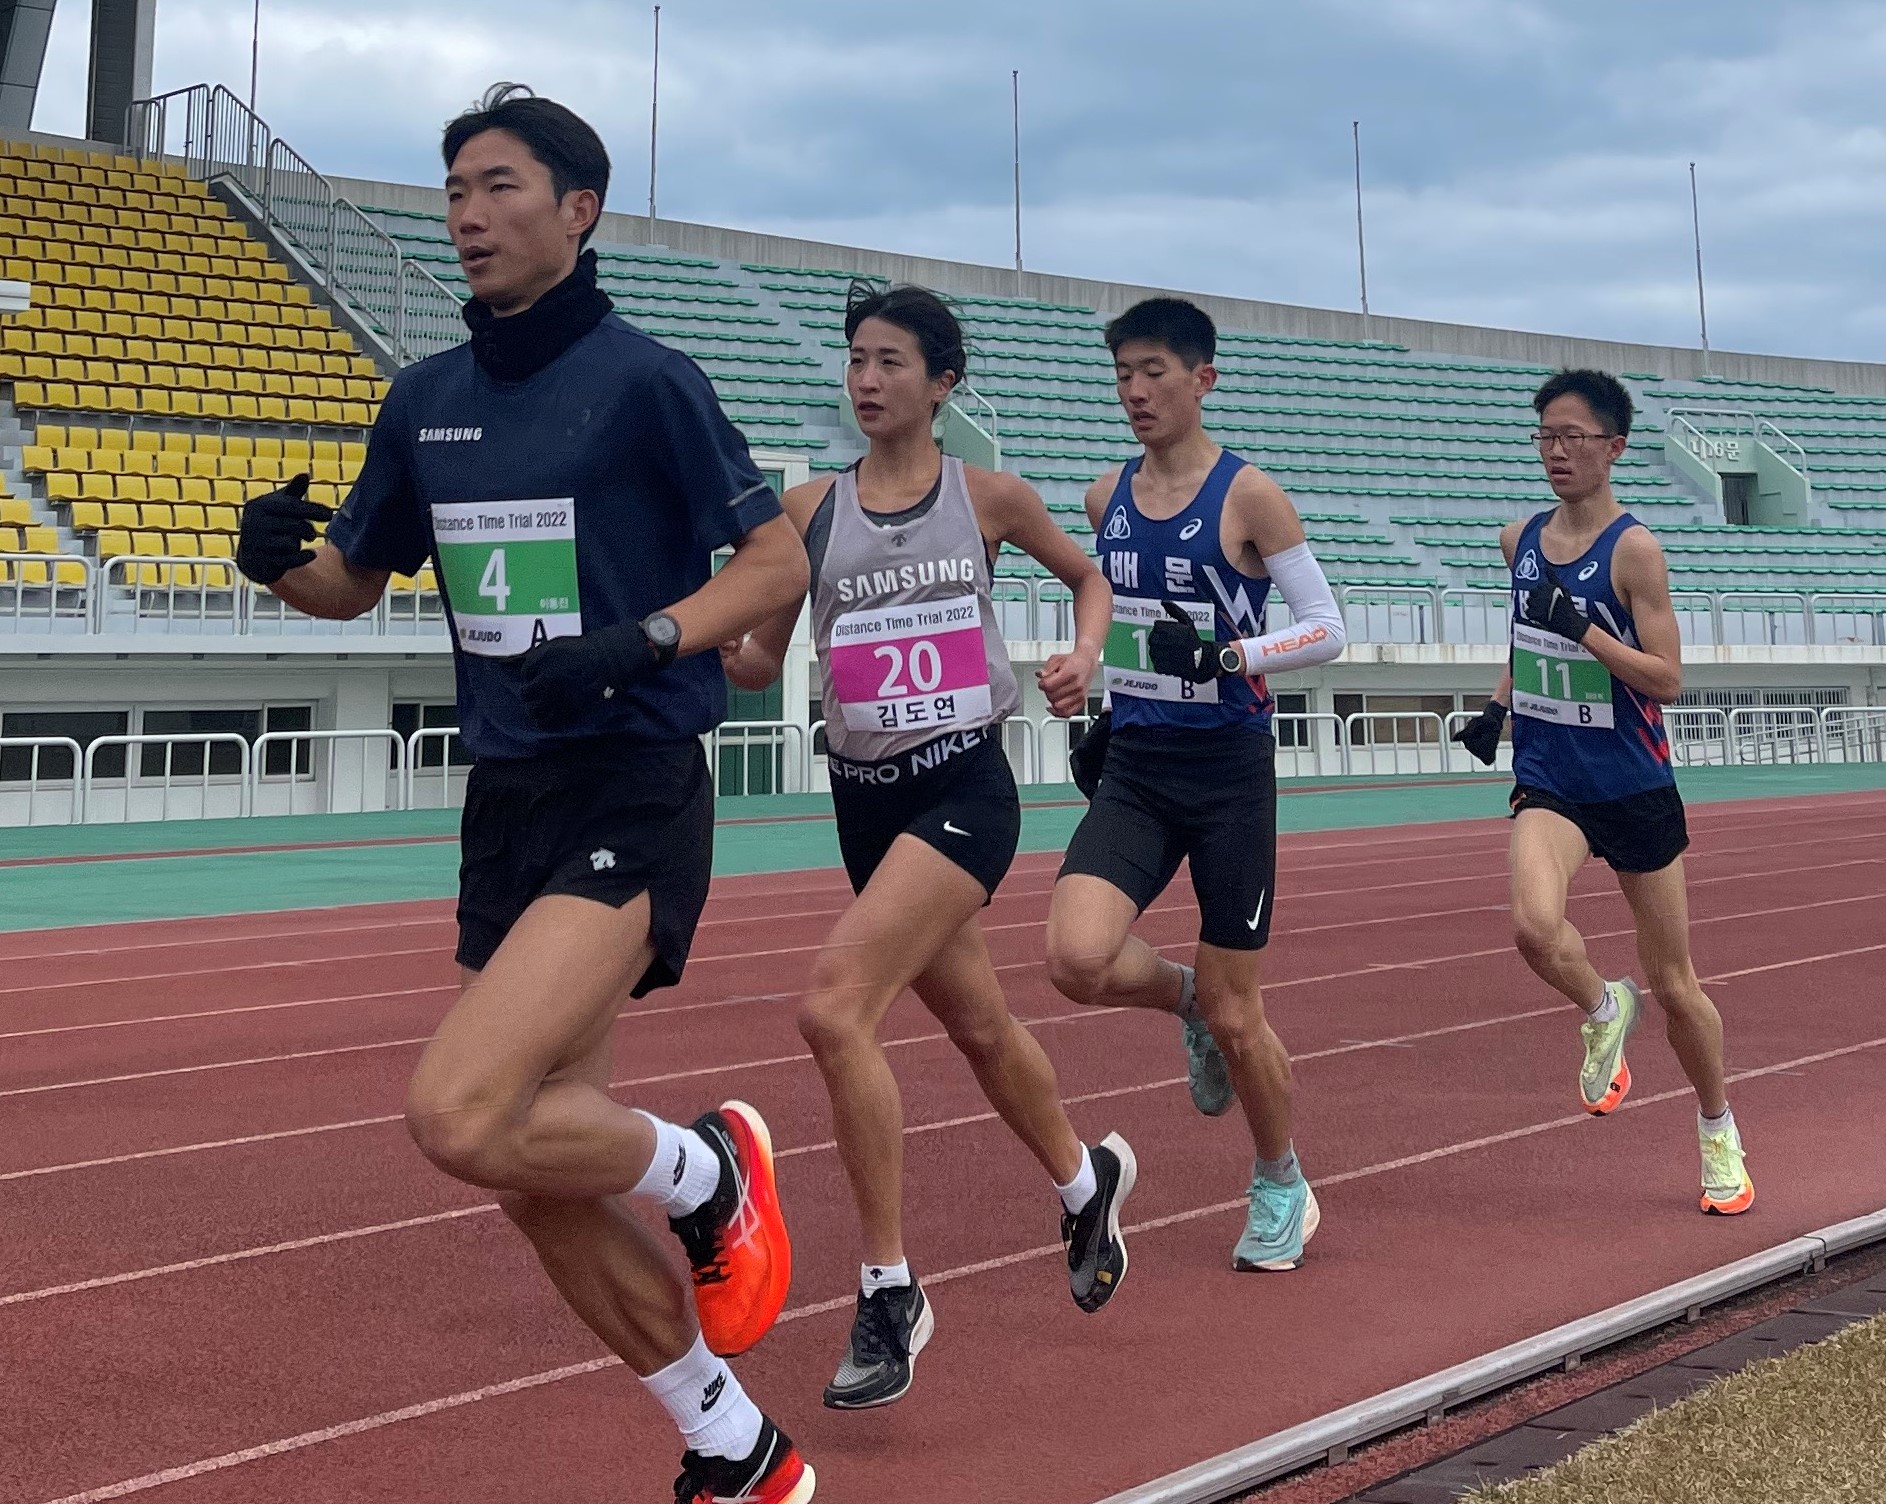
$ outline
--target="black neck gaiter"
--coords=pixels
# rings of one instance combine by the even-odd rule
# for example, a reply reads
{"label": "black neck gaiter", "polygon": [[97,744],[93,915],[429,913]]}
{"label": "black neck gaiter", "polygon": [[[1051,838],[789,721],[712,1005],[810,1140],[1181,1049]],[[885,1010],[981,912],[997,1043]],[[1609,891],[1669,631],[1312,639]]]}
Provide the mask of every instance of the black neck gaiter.
{"label": "black neck gaiter", "polygon": [[596,286],[597,256],[592,249],[582,254],[573,272],[524,311],[502,318],[476,298],[463,305],[462,316],[470,329],[473,355],[480,367],[496,382],[520,383],[543,369],[601,321],[613,309],[608,295]]}

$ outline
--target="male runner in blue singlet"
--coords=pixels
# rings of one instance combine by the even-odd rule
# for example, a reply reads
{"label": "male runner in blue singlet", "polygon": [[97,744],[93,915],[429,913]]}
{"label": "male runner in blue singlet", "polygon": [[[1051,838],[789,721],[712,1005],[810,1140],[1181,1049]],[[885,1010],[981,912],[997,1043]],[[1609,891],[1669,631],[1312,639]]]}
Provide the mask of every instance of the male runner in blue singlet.
{"label": "male runner in blue singlet", "polygon": [[[1057,988],[1078,1003],[1173,1011],[1182,1019],[1194,1105],[1211,1116],[1241,1102],[1257,1149],[1248,1220],[1232,1259],[1239,1270],[1294,1269],[1320,1215],[1291,1145],[1290,1059],[1263,1014],[1259,956],[1268,939],[1274,900],[1276,791],[1268,673],[1327,663],[1344,647],[1343,621],[1291,501],[1269,477],[1219,446],[1203,427],[1202,403],[1216,382],[1214,325],[1203,311],[1183,300],[1155,297],[1123,313],[1106,331],[1120,397],[1144,454],[1090,486],[1086,500],[1100,562],[1114,592],[1114,615],[1105,655],[1111,726],[1090,808],[1071,841],[1052,899],[1048,939],[1050,973]],[[1195,969],[1165,960],[1130,928],[1188,858],[1201,919]],[[1263,609],[1274,582],[1293,614],[1291,627],[1266,633]]]}
{"label": "male runner in blue singlet", "polygon": [[1548,379],[1533,398],[1540,425],[1534,437],[1559,506],[1503,528],[1501,542],[1513,579],[1511,664],[1492,700],[1455,738],[1490,766],[1509,707],[1513,714],[1514,772],[1511,901],[1517,947],[1535,973],[1585,1012],[1582,1105],[1596,1116],[1614,1111],[1632,1085],[1624,1047],[1642,1009],[1642,993],[1632,980],[1605,981],[1591,966],[1582,937],[1565,916],[1570,882],[1589,856],[1600,856],[1613,868],[1634,916],[1639,955],[1665,1020],[1667,1036],[1698,1098],[1703,1212],[1734,1215],[1750,1207],[1755,1196],[1725,1092],[1721,1020],[1692,966],[1683,864],[1688,835],[1660,707],[1681,692],[1680,639],[1662,551],[1648,530],[1618,504],[1609,473],[1627,445],[1633,409],[1627,389],[1603,371],[1566,370]]}

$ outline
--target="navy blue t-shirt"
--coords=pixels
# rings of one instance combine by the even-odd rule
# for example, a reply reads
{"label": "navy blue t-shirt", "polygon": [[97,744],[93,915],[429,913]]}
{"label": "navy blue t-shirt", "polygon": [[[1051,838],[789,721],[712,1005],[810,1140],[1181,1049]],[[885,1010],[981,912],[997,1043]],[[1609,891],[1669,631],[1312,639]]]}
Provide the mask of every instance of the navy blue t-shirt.
{"label": "navy blue t-shirt", "polygon": [[[507,514],[556,520],[561,502],[572,512],[581,627],[588,630],[637,621],[694,593],[710,578],[712,553],[782,513],[777,498],[753,464],[745,440],[724,415],[707,378],[692,361],[610,314],[542,371],[518,384],[495,383],[477,364],[467,344],[426,359],[396,375],[374,426],[362,470],[327,535],[353,566],[410,575],[437,553],[433,507],[465,509],[465,503],[549,503],[545,508],[506,508]],[[452,627],[461,734],[475,758],[519,758],[576,739],[608,734],[653,742],[677,742],[706,732],[726,717],[726,684],[715,652],[681,658],[645,682],[600,704],[582,725],[551,733],[534,724],[518,695],[518,659],[466,652],[457,615],[480,610],[477,600],[455,602],[444,569],[439,580]]]}

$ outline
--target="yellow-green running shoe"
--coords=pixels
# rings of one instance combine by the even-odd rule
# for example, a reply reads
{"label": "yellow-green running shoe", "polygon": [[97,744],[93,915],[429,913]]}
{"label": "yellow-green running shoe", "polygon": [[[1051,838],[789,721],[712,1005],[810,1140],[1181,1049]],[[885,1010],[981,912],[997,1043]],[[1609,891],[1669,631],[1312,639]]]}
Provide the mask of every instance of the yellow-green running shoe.
{"label": "yellow-green running shoe", "polygon": [[1586,1052],[1580,1075],[1580,1088],[1583,1107],[1593,1115],[1609,1114],[1620,1104],[1630,1089],[1632,1078],[1625,1056],[1625,1044],[1642,1011],[1642,995],[1633,980],[1605,982],[1606,993],[1616,1004],[1616,1017],[1605,1023],[1590,1017],[1580,1026]]}
{"label": "yellow-green running shoe", "polygon": [[1699,1126],[1699,1142],[1702,1164],[1702,1182],[1701,1209],[1705,1214],[1735,1215],[1747,1210],[1754,1201],[1754,1188],[1746,1169],[1744,1152],[1735,1122],[1732,1118],[1723,1131],[1713,1133]]}

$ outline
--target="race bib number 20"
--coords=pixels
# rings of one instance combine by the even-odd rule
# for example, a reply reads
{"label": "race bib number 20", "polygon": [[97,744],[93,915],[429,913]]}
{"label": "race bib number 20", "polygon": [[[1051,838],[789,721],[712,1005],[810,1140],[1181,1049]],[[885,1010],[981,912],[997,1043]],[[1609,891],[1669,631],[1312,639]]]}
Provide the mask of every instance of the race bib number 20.
{"label": "race bib number 20", "polygon": [[478,656],[511,657],[550,637],[581,635],[582,627],[575,548],[574,501],[567,499],[441,504],[431,507],[438,563],[461,650]]}

